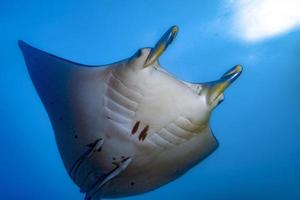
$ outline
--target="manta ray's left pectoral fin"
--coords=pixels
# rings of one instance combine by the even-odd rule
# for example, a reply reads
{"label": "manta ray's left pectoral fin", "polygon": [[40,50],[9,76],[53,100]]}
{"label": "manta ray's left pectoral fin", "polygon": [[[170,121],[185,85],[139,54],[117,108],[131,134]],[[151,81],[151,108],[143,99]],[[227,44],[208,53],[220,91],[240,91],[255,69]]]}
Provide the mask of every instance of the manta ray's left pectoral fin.
{"label": "manta ray's left pectoral fin", "polygon": [[114,178],[128,168],[129,164],[131,163],[132,159],[131,157],[126,157],[128,158],[125,158],[119,162],[114,162],[114,163],[116,166],[111,172],[107,174],[107,176],[103,179],[99,180],[94,186],[93,188],[92,188],[86,193],[85,200],[92,200],[95,194],[100,190],[102,186]]}

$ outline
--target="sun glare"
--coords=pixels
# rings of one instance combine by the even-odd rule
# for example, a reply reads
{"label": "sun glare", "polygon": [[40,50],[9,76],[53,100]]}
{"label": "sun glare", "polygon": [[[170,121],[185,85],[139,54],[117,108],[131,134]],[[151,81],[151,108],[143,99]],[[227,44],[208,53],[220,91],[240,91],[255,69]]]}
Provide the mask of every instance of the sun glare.
{"label": "sun glare", "polygon": [[230,3],[233,7],[235,11],[233,22],[236,29],[238,36],[245,40],[250,41],[256,41],[269,38],[278,35],[283,34],[290,31],[295,28],[300,27],[300,0],[240,0],[238,1],[230,1]]}

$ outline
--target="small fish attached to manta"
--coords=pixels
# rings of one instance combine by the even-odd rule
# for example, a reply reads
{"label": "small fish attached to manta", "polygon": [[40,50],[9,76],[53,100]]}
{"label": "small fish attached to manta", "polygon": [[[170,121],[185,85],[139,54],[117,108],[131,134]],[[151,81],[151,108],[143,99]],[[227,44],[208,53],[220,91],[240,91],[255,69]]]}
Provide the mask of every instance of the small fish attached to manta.
{"label": "small fish attached to manta", "polygon": [[175,38],[178,31],[178,26],[172,26],[161,38],[153,48],[141,48],[132,56],[124,60],[108,65],[91,66],[77,63],[47,53],[31,46],[22,41],[19,41],[31,79],[47,111],[55,133],[56,142],[65,167],[73,181],[85,195],[85,200],[98,200],[102,198],[116,198],[144,193],[155,189],[179,177],[202,160],[217,148],[218,143],[212,132],[209,124],[211,112],[224,99],[223,92],[242,73],[242,67],[237,65],[230,69],[218,80],[206,83],[192,83],[176,79],[160,66],[158,59]]}

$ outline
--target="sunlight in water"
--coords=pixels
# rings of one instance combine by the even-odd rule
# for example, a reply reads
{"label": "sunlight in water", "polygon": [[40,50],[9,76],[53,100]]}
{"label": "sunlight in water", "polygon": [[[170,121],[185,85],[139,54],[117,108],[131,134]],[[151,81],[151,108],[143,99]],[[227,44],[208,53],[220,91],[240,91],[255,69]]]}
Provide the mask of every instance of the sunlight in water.
{"label": "sunlight in water", "polygon": [[234,11],[234,15],[233,22],[236,29],[236,35],[241,38],[248,41],[257,41],[286,33],[296,28],[300,27],[300,0],[235,0],[230,0],[229,5],[233,7]]}

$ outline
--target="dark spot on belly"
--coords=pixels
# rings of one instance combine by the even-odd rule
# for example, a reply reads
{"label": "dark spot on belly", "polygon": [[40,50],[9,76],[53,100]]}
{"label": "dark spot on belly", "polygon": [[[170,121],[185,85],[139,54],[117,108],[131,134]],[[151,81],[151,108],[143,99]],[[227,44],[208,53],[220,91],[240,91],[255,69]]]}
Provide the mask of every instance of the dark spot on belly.
{"label": "dark spot on belly", "polygon": [[139,136],[139,140],[140,140],[144,141],[147,135],[147,130],[148,132],[149,127],[147,124],[141,132]]}
{"label": "dark spot on belly", "polygon": [[107,116],[105,117],[110,120],[111,120],[111,117]]}
{"label": "dark spot on belly", "polygon": [[116,158],[114,157],[111,159],[116,160]]}
{"label": "dark spot on belly", "polygon": [[76,135],[73,137],[76,139],[79,137]]}
{"label": "dark spot on belly", "polygon": [[133,182],[131,182],[130,185],[132,186],[136,183]]}
{"label": "dark spot on belly", "polygon": [[132,134],[135,134],[139,127],[140,121],[137,121],[133,127],[131,131]]}

